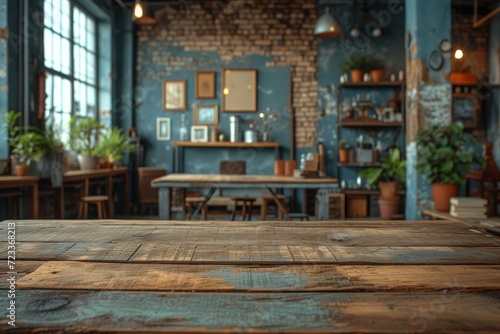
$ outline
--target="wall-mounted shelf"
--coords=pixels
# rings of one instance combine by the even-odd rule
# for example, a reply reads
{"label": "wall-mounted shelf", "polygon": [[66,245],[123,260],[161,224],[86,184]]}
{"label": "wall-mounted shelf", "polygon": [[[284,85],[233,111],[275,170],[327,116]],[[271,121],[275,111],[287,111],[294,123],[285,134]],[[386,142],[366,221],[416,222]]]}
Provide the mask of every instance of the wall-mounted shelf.
{"label": "wall-mounted shelf", "polygon": [[256,142],[252,143],[238,142],[201,142],[179,141],[174,141],[173,144],[174,147],[201,147],[224,148],[279,148],[279,142]]}
{"label": "wall-mounted shelf", "polygon": [[184,172],[184,149],[195,148],[202,148],[225,149],[244,149],[248,150],[255,149],[275,149],[275,158],[278,159],[280,158],[280,146],[278,142],[256,142],[252,143],[238,142],[201,142],[179,141],[174,141],[172,144],[175,150],[175,172]]}
{"label": "wall-mounted shelf", "polygon": [[403,122],[388,122],[380,121],[373,119],[343,119],[345,120],[341,120],[338,124],[339,127],[396,127],[403,126]]}

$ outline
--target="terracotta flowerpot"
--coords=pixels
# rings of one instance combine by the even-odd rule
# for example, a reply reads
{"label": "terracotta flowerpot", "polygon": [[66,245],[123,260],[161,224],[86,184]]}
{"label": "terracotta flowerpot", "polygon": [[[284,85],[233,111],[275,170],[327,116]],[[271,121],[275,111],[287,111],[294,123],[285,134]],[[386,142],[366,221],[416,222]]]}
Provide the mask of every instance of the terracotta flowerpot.
{"label": "terracotta flowerpot", "polygon": [[377,69],[375,70],[371,70],[370,73],[371,78],[373,83],[381,82],[383,79],[384,71],[381,69]]}
{"label": "terracotta flowerpot", "polygon": [[17,177],[18,176],[26,176],[27,174],[27,170],[28,170],[27,166],[21,165],[16,165],[15,168]]}
{"label": "terracotta flowerpot", "polygon": [[392,200],[396,200],[396,198],[399,202],[398,189],[399,191],[399,183],[395,182],[379,182],[379,186],[381,193],[380,198],[383,199]]}
{"label": "terracotta flowerpot", "polygon": [[379,204],[380,211],[380,215],[382,219],[392,219],[394,215],[398,212],[399,208],[400,200],[399,198],[395,199],[385,199],[379,198],[378,202]]}
{"label": "terracotta flowerpot", "polygon": [[361,83],[363,80],[363,71],[361,70],[351,70],[351,78],[353,83]]}
{"label": "terracotta flowerpot", "polygon": [[455,184],[447,184],[433,183],[432,185],[433,197],[436,210],[442,212],[449,212],[450,208],[450,198],[453,197],[458,196],[459,192],[459,185]]}
{"label": "terracotta flowerpot", "polygon": [[340,149],[339,152],[339,163],[347,163],[349,161],[348,156],[348,152],[350,152],[346,149]]}
{"label": "terracotta flowerpot", "polygon": [[274,175],[279,176],[284,176],[285,174],[285,165],[286,161],[284,160],[275,160],[274,167]]}

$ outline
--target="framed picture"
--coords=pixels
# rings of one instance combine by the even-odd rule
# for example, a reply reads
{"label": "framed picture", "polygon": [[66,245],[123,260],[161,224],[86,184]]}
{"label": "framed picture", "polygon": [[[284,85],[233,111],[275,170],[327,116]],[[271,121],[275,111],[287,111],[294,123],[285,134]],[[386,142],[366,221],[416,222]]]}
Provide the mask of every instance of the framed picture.
{"label": "framed picture", "polygon": [[257,112],[257,70],[253,69],[223,69],[222,88],[222,112]]}
{"label": "framed picture", "polygon": [[191,126],[191,141],[194,142],[208,142],[208,126],[198,125],[193,125],[195,126]]}
{"label": "framed picture", "polygon": [[394,120],[394,112],[393,108],[388,107],[383,109],[383,121],[386,122],[393,122]]}
{"label": "framed picture", "polygon": [[479,102],[475,94],[461,93],[454,93],[452,96],[452,120],[462,122],[465,128],[472,129],[477,127],[478,118],[478,114],[480,109]]}
{"label": "framed picture", "polygon": [[216,82],[215,77],[216,79],[216,73],[213,71],[197,71],[196,74],[196,99],[216,99],[216,92],[215,88]]}
{"label": "framed picture", "polygon": [[186,80],[164,80],[163,85],[163,107],[165,111],[173,111],[186,110],[187,108]]}
{"label": "framed picture", "polygon": [[164,141],[166,141],[170,140],[171,136],[171,118],[162,117],[161,118],[157,118],[157,140]]}
{"label": "framed picture", "polygon": [[194,125],[218,125],[218,105],[194,105]]}

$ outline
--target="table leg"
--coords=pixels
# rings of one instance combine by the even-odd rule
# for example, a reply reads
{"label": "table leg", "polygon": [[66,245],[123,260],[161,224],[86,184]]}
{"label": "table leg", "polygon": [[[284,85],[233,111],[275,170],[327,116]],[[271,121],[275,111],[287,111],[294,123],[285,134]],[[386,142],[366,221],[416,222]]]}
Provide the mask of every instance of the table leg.
{"label": "table leg", "polygon": [[124,172],[124,196],[123,194],[124,199],[124,203],[123,210],[125,215],[128,215],[130,211],[130,205],[129,182],[130,182],[129,179],[128,170],[125,174]]}
{"label": "table leg", "polygon": [[322,220],[328,220],[329,212],[329,193],[327,189],[319,189],[316,196],[318,203],[317,220],[321,221]]}
{"label": "table leg", "polygon": [[38,187],[38,183],[34,183],[32,189],[32,218],[34,219],[38,219],[39,209]]}
{"label": "table leg", "polygon": [[62,185],[56,190],[56,200],[58,204],[57,205],[55,216],[59,218],[60,219],[64,219],[65,217],[65,210],[64,191],[64,184],[60,184]]}
{"label": "table leg", "polygon": [[162,220],[170,220],[171,218],[170,198],[171,188],[169,187],[162,187],[160,188],[159,189],[159,218]]}
{"label": "table leg", "polygon": [[110,218],[114,217],[114,208],[113,189],[113,183],[112,176],[110,175],[106,177],[106,190],[108,198],[108,214]]}

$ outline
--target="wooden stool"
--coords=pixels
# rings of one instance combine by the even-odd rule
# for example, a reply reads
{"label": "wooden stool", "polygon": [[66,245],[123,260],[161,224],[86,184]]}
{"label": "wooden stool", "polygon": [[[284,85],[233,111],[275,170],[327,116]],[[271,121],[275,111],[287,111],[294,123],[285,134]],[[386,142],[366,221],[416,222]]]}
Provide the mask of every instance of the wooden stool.
{"label": "wooden stool", "polygon": [[94,204],[98,207],[97,208],[98,219],[105,219],[106,217],[106,213],[105,208],[103,204],[109,200],[109,196],[85,196],[80,199],[78,213],[78,219],[86,219],[87,217],[88,208],[88,204]]}
{"label": "wooden stool", "polygon": [[[276,204],[273,196],[264,196],[260,199],[262,200],[261,211],[261,220],[264,221],[267,219],[267,215],[268,205],[271,204]],[[278,215],[278,219],[281,220],[283,219],[283,215],[284,215],[283,211],[277,205]],[[286,198],[284,195],[277,195],[281,203],[285,206]]]}
{"label": "wooden stool", "polygon": [[334,219],[338,217],[340,217],[340,219],[345,219],[345,194],[343,193],[329,193],[329,219]]}
{"label": "wooden stool", "polygon": [[289,213],[288,215],[290,218],[290,220],[298,219],[302,221],[309,221],[309,216],[305,213]]}
{"label": "wooden stool", "polygon": [[249,208],[248,211],[248,219],[250,222],[252,216],[253,204],[256,200],[255,198],[243,197],[234,197],[233,199],[232,197],[233,203],[233,208],[231,220],[234,221],[238,204],[241,200],[242,212],[242,216],[244,221],[247,213],[247,204]]}
{"label": "wooden stool", "polygon": [[[186,197],[185,202],[186,200],[187,219],[190,220],[192,216],[193,211],[192,210],[194,207],[195,211],[197,207],[205,201],[204,197],[197,196],[199,197]],[[202,210],[203,219],[208,221],[208,210],[207,205],[204,205],[201,210]]]}

